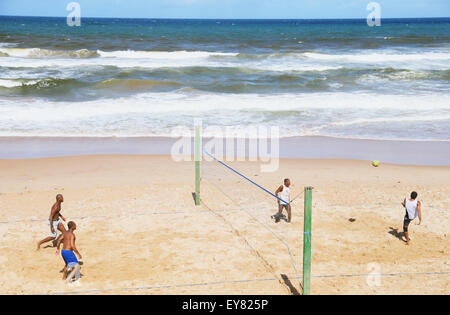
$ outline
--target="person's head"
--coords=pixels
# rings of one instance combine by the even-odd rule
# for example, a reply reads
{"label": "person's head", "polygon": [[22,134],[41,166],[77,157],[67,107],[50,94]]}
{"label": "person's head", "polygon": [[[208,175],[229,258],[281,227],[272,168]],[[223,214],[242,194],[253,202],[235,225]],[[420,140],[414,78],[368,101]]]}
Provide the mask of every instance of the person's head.
{"label": "person's head", "polygon": [[63,195],[59,194],[56,196],[56,200],[59,202],[64,202],[64,200]]}
{"label": "person's head", "polygon": [[415,200],[416,199],[418,195],[417,192],[413,191],[411,194],[411,199]]}
{"label": "person's head", "polygon": [[77,227],[75,223],[76,222],[71,221],[68,223],[68,227],[70,231],[71,230],[74,231]]}
{"label": "person's head", "polygon": [[287,187],[289,187],[291,183],[290,184],[290,179],[286,178],[285,180],[284,178],[284,185]]}

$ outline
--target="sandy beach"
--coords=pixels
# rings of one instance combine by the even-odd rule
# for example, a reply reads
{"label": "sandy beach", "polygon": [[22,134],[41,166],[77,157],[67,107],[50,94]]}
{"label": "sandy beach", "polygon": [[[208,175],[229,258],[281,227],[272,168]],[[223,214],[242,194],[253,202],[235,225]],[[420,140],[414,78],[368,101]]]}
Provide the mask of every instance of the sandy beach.
{"label": "sandy beach", "polygon": [[[299,197],[293,205],[293,223],[274,223],[269,217],[277,210],[275,202],[251,188],[239,178],[207,162],[203,163],[202,206],[196,207],[193,201],[194,171],[192,162],[174,162],[169,155],[94,155],[90,156],[0,160],[2,179],[0,183],[0,286],[2,294],[54,294],[69,293],[88,294],[301,294],[303,227],[303,196]],[[281,159],[278,172],[261,174],[258,163],[244,162],[230,162],[232,166],[266,187],[275,190],[283,178],[290,177],[293,183],[292,194],[297,195],[306,186],[313,186],[313,243],[311,294],[448,294],[450,290],[449,230],[450,224],[450,167],[398,165],[384,163],[376,169],[366,161],[339,159]],[[47,218],[56,193],[64,194],[63,215],[79,224],[76,232],[78,248],[83,255],[82,276],[79,287],[69,287],[61,281],[63,262],[49,242],[36,252],[36,242],[48,235]],[[419,227],[416,220],[410,227],[412,242],[408,248],[401,239],[404,210],[399,202],[413,190],[417,190],[423,205],[423,223]],[[246,199],[243,189],[251,193],[251,199]]]}

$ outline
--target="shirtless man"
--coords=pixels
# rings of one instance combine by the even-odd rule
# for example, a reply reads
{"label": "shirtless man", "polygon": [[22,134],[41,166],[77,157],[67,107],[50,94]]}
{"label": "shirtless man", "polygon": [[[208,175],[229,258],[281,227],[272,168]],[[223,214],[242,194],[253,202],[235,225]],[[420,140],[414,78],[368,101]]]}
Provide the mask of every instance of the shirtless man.
{"label": "shirtless man", "polygon": [[57,238],[57,230],[59,230],[62,234],[66,231],[64,226],[61,222],[61,218],[65,223],[66,220],[62,215],[60,212],[61,210],[61,205],[64,201],[63,196],[59,193],[56,197],[56,201],[52,206],[49,218],[50,236],[49,236],[37,243],[37,250],[39,250],[41,245],[46,242],[53,241]]}
{"label": "shirtless man", "polygon": [[402,204],[406,211],[403,224],[404,233],[406,241],[406,245],[410,245],[410,239],[408,233],[408,228],[410,223],[417,217],[419,218],[419,222],[418,225],[420,225],[422,221],[421,203],[417,198],[418,195],[417,192],[413,191],[410,196],[410,198],[405,198]]}
{"label": "shirtless man", "polygon": [[[73,233],[77,227],[74,221],[69,221],[68,226],[69,230],[64,232],[62,236],[57,243],[57,248],[56,255],[58,255],[61,242],[63,242],[63,248],[61,252],[61,255],[65,263],[63,275],[63,280],[67,279],[67,283],[71,283],[73,277],[75,276],[75,282],[80,278],[80,271],[81,267],[75,255],[76,254],[81,261],[82,257],[78,251],[75,244],[76,237],[74,233]],[[69,275],[67,274],[70,269],[71,271]]]}
{"label": "shirtless man", "polygon": [[288,215],[288,223],[292,222],[291,221],[291,205],[289,204],[290,200],[290,181],[287,177],[285,180],[284,178],[284,184],[279,187],[275,192],[275,195],[282,199],[283,200],[282,202],[279,198],[278,201],[278,213],[272,216],[275,220],[275,222],[279,222],[282,215],[283,208],[286,208]]}

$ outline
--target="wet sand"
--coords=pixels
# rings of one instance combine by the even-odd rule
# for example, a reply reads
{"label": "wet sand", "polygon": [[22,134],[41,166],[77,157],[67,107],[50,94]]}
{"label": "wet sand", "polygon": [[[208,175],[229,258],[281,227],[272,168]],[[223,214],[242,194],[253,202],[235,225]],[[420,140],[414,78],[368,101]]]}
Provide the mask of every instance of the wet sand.
{"label": "wet sand", "polygon": [[[323,137],[292,137],[290,138],[281,138],[279,146],[279,157],[284,158],[319,159],[334,159],[377,160],[387,163],[419,165],[450,166],[450,141],[408,141],[355,139]],[[70,137],[66,138],[50,137],[0,137],[0,159],[36,158],[108,154],[123,154],[170,155],[172,146],[180,138],[160,137],[107,137],[103,138],[87,137]],[[206,143],[211,139],[205,138],[202,142]],[[247,150],[249,145],[246,140]]]}

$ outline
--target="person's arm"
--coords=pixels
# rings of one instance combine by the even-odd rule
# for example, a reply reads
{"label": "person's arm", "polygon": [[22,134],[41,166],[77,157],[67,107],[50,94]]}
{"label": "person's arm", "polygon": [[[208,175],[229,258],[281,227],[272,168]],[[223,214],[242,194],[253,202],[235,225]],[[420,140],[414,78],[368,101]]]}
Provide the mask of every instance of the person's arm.
{"label": "person's arm", "polygon": [[60,238],[59,238],[57,242],[57,246],[56,255],[58,255],[60,251],[60,245],[64,238],[64,233],[63,233]]}
{"label": "person's arm", "polygon": [[54,205],[51,210],[50,216],[49,218],[50,228],[52,233],[56,233],[55,232],[53,225],[53,219],[56,213],[57,208]]}
{"label": "person's arm", "polygon": [[422,202],[418,201],[417,208],[418,210],[419,224],[420,225],[422,221],[422,216],[421,207],[421,203]]}
{"label": "person's arm", "polygon": [[73,252],[77,254],[79,259],[82,259],[82,256],[78,251],[75,244],[75,235],[74,235],[71,241],[71,246],[73,250]]}
{"label": "person's arm", "polygon": [[405,198],[402,203],[401,203],[403,207],[406,207],[406,198]]}
{"label": "person's arm", "polygon": [[59,212],[59,217],[61,217],[61,218],[65,223],[66,221],[66,220],[64,216],[60,213]]}

